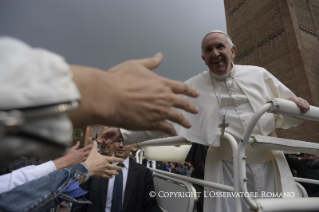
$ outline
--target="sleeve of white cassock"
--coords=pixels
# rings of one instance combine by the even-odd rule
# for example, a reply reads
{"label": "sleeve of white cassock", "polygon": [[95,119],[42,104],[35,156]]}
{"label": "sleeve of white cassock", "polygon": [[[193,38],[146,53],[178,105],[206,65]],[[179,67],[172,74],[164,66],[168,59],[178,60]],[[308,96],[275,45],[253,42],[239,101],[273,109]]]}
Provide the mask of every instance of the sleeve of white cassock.
{"label": "sleeve of white cassock", "polygon": [[6,192],[27,182],[34,180],[43,176],[45,176],[54,171],[56,171],[56,168],[52,160],[43,164],[35,166],[33,165],[18,169],[9,174],[7,174],[0,176],[0,193]]}
{"label": "sleeve of white cassock", "polygon": [[[265,76],[265,80],[274,94],[275,98],[287,99],[296,95],[288,88],[276,78],[271,74],[267,71],[268,74],[266,78]],[[292,127],[295,127],[301,124],[303,120],[286,116],[278,115],[275,114],[275,127],[278,128],[288,129]]]}
{"label": "sleeve of white cassock", "polygon": [[157,138],[164,134],[163,132],[157,131],[131,131],[124,129],[120,128],[121,133],[123,137],[123,144],[126,145],[138,143],[153,139]]}

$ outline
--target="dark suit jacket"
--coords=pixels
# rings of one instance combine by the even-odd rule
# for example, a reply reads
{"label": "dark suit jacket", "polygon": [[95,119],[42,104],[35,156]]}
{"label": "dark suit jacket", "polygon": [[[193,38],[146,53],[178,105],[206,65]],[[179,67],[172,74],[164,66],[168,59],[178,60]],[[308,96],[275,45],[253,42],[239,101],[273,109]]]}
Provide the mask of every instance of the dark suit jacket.
{"label": "dark suit jacket", "polygon": [[[164,163],[161,161],[156,161],[156,165],[155,163],[156,167],[156,169],[166,171],[166,167]],[[147,160],[145,157],[142,161],[142,165],[147,166]]]}
{"label": "dark suit jacket", "polygon": [[[295,169],[297,172],[297,177],[310,179],[319,180],[319,162],[318,162],[311,166],[309,165],[307,165],[307,160],[305,159],[300,159],[294,158],[288,155],[285,156],[290,167],[290,168]],[[319,197],[319,185],[312,184],[306,183],[301,183],[301,185],[305,188],[307,192],[309,197]]]}
{"label": "dark suit jacket", "polygon": [[[128,175],[125,192],[123,206],[123,212],[162,212],[157,204],[156,197],[151,198],[149,194],[150,192],[155,190],[151,171],[147,168],[142,165],[137,163],[131,159],[129,159],[129,166]],[[73,204],[71,212],[104,212],[105,210],[108,187],[108,179],[102,178],[91,178],[80,186],[83,190],[90,191],[86,194],[86,198],[92,202],[92,204]]]}

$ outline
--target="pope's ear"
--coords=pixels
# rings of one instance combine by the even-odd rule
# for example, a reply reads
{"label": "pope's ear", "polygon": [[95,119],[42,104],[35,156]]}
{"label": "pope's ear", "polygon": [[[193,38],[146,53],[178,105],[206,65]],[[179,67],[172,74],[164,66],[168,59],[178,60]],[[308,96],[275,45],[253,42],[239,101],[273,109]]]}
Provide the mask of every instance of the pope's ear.
{"label": "pope's ear", "polygon": [[237,50],[236,46],[234,45],[231,50],[232,53],[231,56],[234,60],[235,57],[235,54]]}
{"label": "pope's ear", "polygon": [[202,60],[205,62],[205,59],[203,55],[201,55]]}

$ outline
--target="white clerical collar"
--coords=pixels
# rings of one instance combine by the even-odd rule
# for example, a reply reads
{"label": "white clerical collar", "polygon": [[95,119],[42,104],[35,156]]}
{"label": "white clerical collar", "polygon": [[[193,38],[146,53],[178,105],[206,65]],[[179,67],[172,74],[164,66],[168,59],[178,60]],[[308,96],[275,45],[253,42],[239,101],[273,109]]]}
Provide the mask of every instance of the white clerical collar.
{"label": "white clerical collar", "polygon": [[211,75],[213,78],[218,80],[223,81],[227,78],[231,76],[234,76],[235,74],[235,66],[232,61],[232,68],[229,73],[223,74],[224,75],[219,75],[215,74],[210,71]]}

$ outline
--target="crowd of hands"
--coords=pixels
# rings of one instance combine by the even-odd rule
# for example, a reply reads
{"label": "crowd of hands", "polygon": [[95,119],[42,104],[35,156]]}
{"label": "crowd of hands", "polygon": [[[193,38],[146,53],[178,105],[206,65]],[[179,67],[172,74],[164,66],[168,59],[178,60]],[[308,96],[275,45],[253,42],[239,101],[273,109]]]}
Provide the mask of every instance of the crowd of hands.
{"label": "crowd of hands", "polygon": [[[72,147],[69,150],[64,156],[53,161],[58,171],[59,170],[80,163],[85,162],[89,169],[90,173],[90,177],[95,177],[112,178],[113,175],[118,175],[117,171],[122,169],[121,167],[111,164],[118,162],[123,162],[123,159],[115,157],[106,156],[102,154],[101,150],[98,148],[98,144],[104,145],[108,145],[117,142],[122,142],[122,137],[118,128],[110,127],[102,133],[102,137],[92,142],[86,146],[80,149],[80,142],[78,142]],[[190,175],[192,170],[191,164],[186,163],[182,163],[164,162],[167,171],[173,173],[184,175]],[[177,168],[180,166],[188,169],[183,169],[184,173],[179,173]],[[80,182],[81,183],[83,179],[81,179]]]}
{"label": "crowd of hands", "polygon": [[[117,170],[121,170],[122,168],[111,163],[116,162],[123,162],[123,159],[114,157],[110,157],[101,155],[98,150],[97,142],[93,141],[92,143],[80,149],[80,142],[78,142],[72,147],[69,150],[64,156],[53,161],[58,171],[59,170],[80,163],[85,162],[89,169],[90,177],[97,177],[110,178],[114,175],[118,175]],[[83,180],[82,178],[80,184]]]}

